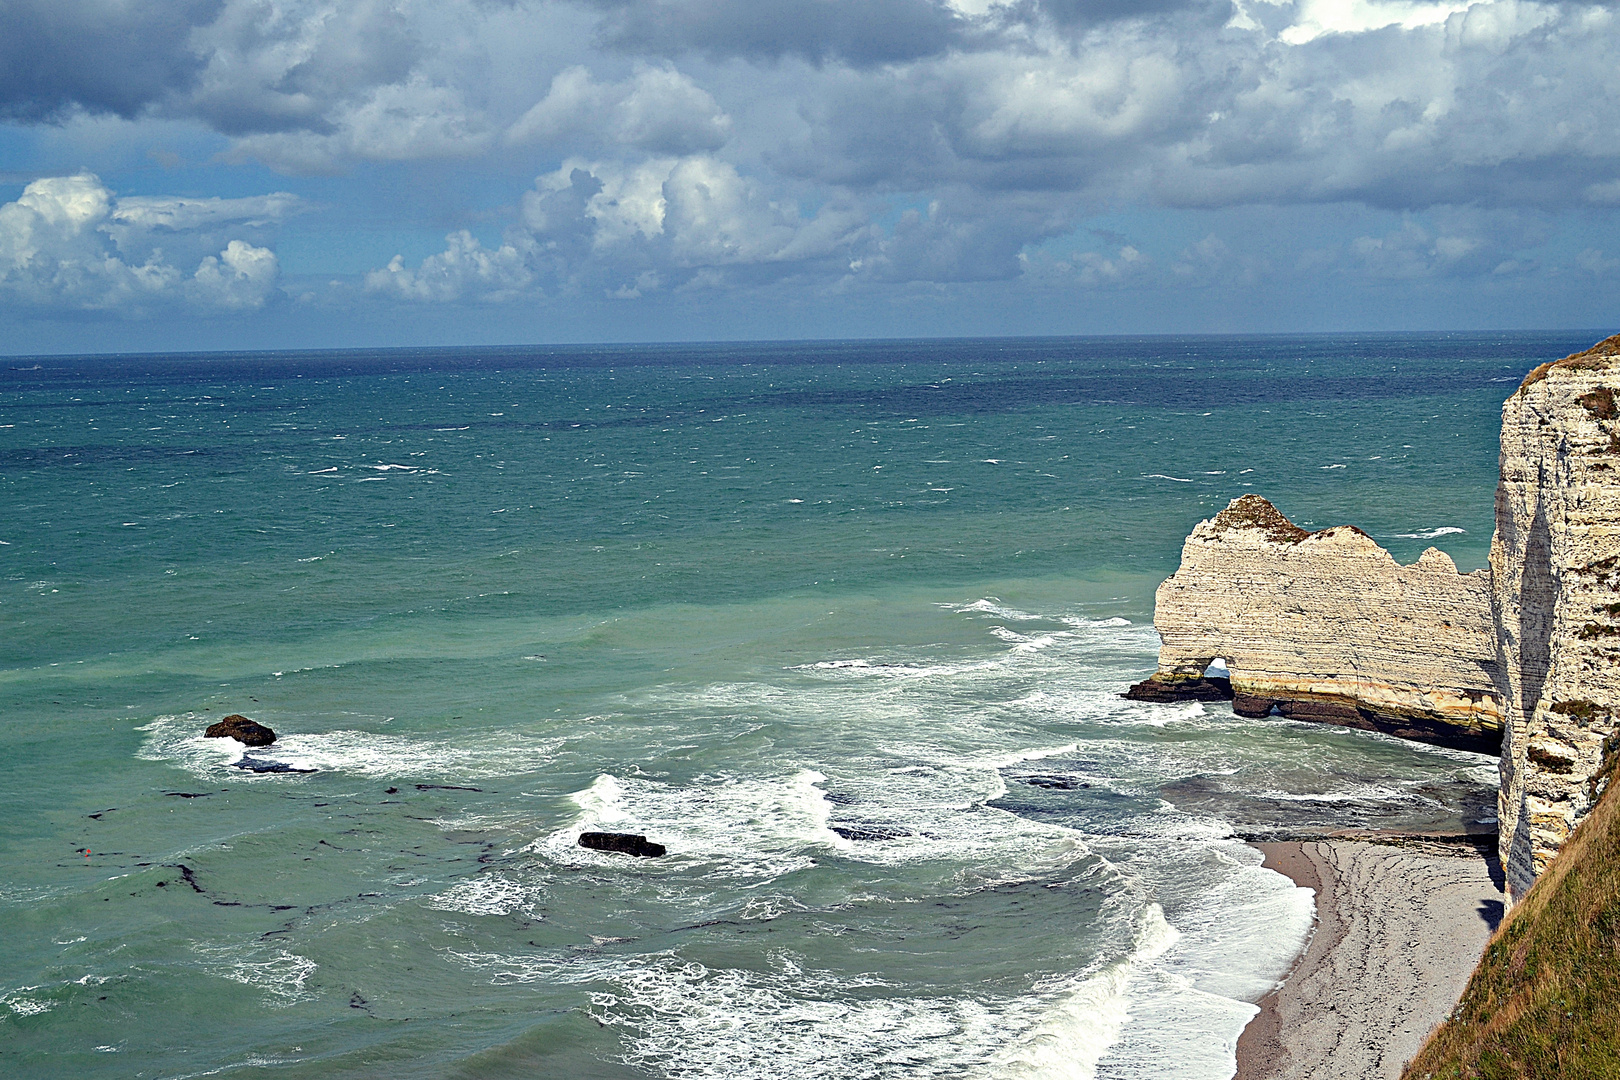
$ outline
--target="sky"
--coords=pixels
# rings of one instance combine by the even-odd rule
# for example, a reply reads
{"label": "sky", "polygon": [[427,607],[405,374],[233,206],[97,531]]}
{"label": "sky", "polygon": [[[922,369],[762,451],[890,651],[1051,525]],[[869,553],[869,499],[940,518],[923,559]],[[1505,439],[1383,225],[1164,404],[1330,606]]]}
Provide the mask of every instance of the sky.
{"label": "sky", "polygon": [[1620,324],[1620,14],[1604,4],[1441,0],[102,0],[5,0],[0,5],[0,351],[7,354],[683,340],[1404,330],[1601,329]]}

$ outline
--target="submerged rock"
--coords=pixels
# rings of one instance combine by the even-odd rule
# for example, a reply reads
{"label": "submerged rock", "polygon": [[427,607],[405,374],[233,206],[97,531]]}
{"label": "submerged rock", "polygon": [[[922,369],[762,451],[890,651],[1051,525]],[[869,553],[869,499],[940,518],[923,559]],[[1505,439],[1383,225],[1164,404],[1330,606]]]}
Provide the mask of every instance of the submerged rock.
{"label": "submerged rock", "polygon": [[315,773],[316,769],[296,767],[285,762],[261,760],[245,756],[232,764],[236,768],[257,773]]}
{"label": "submerged rock", "polygon": [[579,845],[590,849],[624,854],[641,857],[660,857],[666,854],[666,846],[648,841],[644,835],[606,832],[583,832],[579,838]]}
{"label": "submerged rock", "polygon": [[204,734],[209,738],[232,738],[250,747],[268,746],[275,742],[277,736],[271,729],[239,714],[232,714],[207,727]]}
{"label": "submerged rock", "polygon": [[846,840],[855,841],[882,841],[909,837],[913,834],[905,830],[888,826],[874,825],[844,826],[834,825],[829,827],[830,831]]}

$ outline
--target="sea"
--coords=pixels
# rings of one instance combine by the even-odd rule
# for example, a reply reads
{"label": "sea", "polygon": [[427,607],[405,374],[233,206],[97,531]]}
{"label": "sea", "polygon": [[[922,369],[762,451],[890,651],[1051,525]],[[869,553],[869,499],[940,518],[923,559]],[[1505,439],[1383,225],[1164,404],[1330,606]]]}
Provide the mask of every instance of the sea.
{"label": "sea", "polygon": [[[1191,528],[1243,493],[1260,492],[1305,528],[1356,523],[1406,563],[1432,544],[1470,572],[1488,560],[1501,403],[1530,367],[1588,346],[1592,333],[855,341],[0,358],[0,1075],[21,1078],[838,1078],[1229,1078],[1238,1034],[1311,933],[1312,894],[1266,868],[1247,840],[1345,829],[1490,830],[1495,760],[1334,727],[1233,717],[1228,704],[1134,704],[1120,693],[1155,669],[1153,598]],[[582,831],[641,833],[668,853],[644,859],[580,847]],[[202,734],[232,712],[272,727],[276,743],[256,749]]]}

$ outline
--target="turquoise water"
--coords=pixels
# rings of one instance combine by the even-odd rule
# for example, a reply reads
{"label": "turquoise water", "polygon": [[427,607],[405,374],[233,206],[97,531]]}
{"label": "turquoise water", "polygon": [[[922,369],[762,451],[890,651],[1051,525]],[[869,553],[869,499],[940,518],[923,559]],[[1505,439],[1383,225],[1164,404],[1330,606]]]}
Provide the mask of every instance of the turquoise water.
{"label": "turquoise water", "polygon": [[[1225,705],[1140,706],[1117,694],[1153,669],[1152,595],[1191,526],[1246,490],[1264,493],[1302,525],[1360,524],[1406,562],[1434,543],[1471,570],[1488,555],[1500,403],[1528,367],[1588,345],[1586,334],[841,343],[9,360],[0,374],[0,1073],[30,1077],[193,1077],[272,1067],[286,1077],[1228,1077],[1236,1034],[1308,932],[1309,900],[1235,837],[1348,826],[1457,828],[1491,814],[1491,760],[1281,720],[1236,722]],[[645,833],[671,854],[641,861],[576,846],[591,827]],[[281,738],[261,751],[200,734],[230,711],[270,724]]]}

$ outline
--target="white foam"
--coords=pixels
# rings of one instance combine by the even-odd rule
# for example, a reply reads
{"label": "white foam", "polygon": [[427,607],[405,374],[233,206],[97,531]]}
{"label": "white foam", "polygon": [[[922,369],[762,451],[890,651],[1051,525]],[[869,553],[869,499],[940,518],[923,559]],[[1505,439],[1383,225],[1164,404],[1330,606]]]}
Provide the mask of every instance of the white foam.
{"label": "white foam", "polygon": [[1465,529],[1458,527],[1440,527],[1434,529],[1401,534],[1393,534],[1395,538],[1416,539],[1433,539],[1441,536],[1466,533]]}
{"label": "white foam", "polygon": [[777,954],[767,972],[715,968],[666,956],[628,967],[614,978],[618,991],[592,993],[592,1015],[603,1024],[627,1028],[625,1064],[670,1078],[725,1077],[771,1077],[775,1080],[821,1080],[834,1063],[840,1080],[903,1076],[928,1078],[959,1074],[961,1062],[984,1058],[1004,1037],[991,1005],[972,996],[910,997],[854,996],[850,991],[885,986],[879,978],[849,979],[831,973],[803,970],[788,956]]}
{"label": "white foam", "polygon": [[312,959],[281,949],[265,957],[263,949],[234,945],[212,946],[196,945],[192,949],[204,958],[204,967],[213,974],[264,991],[266,1004],[277,1007],[284,1007],[314,996],[304,985],[319,966]]}
{"label": "white foam", "polygon": [[1155,905],[1141,911],[1133,954],[1100,969],[1050,981],[1022,995],[999,994],[982,987],[955,994],[921,993],[873,975],[849,975],[807,968],[789,951],[770,953],[764,970],[717,968],[670,953],[619,958],[578,954],[563,958],[452,951],[450,957],[470,968],[489,972],[491,983],[611,984],[612,989],[591,992],[591,1015],[601,1023],[625,1031],[623,1063],[666,1078],[766,1077],[797,1080],[837,1075],[842,1080],[951,1077],[1088,1078],[1128,1017],[1123,994],[1139,971],[1178,939]]}
{"label": "white foam", "polygon": [[1015,651],[1024,652],[1031,652],[1040,650],[1048,647],[1055,643],[1058,638],[1054,635],[1038,635],[1032,636],[1020,634],[1001,626],[994,626],[990,628],[991,634],[1004,641],[1014,645]]}
{"label": "white foam", "polygon": [[964,670],[965,665],[923,665],[869,660],[862,658],[851,658],[791,666],[788,670],[811,672],[836,672],[849,676],[901,679],[908,679],[957,674]]}
{"label": "white foam", "polygon": [[1143,478],[1154,479],[1163,479],[1181,483],[1190,483],[1195,481],[1189,478],[1180,478],[1165,474],[1148,474]]}
{"label": "white foam", "polygon": [[29,1016],[38,1015],[55,1008],[56,1002],[28,996],[33,992],[43,990],[43,986],[23,986],[0,996],[0,1004],[18,1016]]}
{"label": "white foam", "polygon": [[502,875],[490,874],[459,882],[447,890],[426,898],[423,902],[429,909],[478,915],[504,916],[516,911],[522,911],[532,916],[536,916],[535,906],[543,894],[543,890]]}
{"label": "white foam", "polygon": [[[1097,1075],[1115,1080],[1155,1080],[1168,1074],[1180,1080],[1229,1080],[1236,1068],[1235,1049],[1238,1036],[1257,1010],[1253,1004],[1277,983],[1305,943],[1313,921],[1313,890],[1295,887],[1285,876],[1260,867],[1258,851],[1233,843],[1160,847],[1161,873],[1198,881],[1203,887],[1194,904],[1176,916],[1179,938],[1141,970],[1127,989],[1126,1005],[1130,1018],[1119,1039],[1100,1062]],[[1229,867],[1206,884],[1212,854]]]}
{"label": "white foam", "polygon": [[148,734],[136,756],[143,760],[167,762],[205,779],[216,780],[223,774],[239,779],[288,780],[286,774],[262,774],[230,768],[248,756],[258,762],[280,763],[297,770],[328,771],[379,778],[420,778],[465,782],[537,771],[554,759],[562,739],[527,739],[507,733],[469,736],[462,741],[354,731],[315,733],[282,733],[270,747],[248,748],[229,738],[206,738],[202,733],[210,719],[188,714],[163,716],[138,729]]}
{"label": "white foam", "polygon": [[807,769],[783,776],[756,778],[708,777],[686,786],[646,778],[599,775],[590,787],[569,797],[581,809],[577,818],[567,826],[531,843],[527,849],[562,865],[649,868],[650,861],[627,862],[622,857],[578,846],[580,833],[598,830],[641,833],[669,848],[670,856],[651,866],[689,865],[693,860],[706,864],[704,873],[725,878],[770,879],[815,865],[815,854],[850,845],[827,827],[832,807],[818,785],[826,779],[821,773]]}
{"label": "white foam", "polygon": [[1345,790],[1328,792],[1288,792],[1276,790],[1267,790],[1255,792],[1253,797],[1286,802],[1315,803],[1342,803],[1365,802],[1409,801],[1419,797],[1414,794],[1379,785],[1358,785]]}
{"label": "white foam", "polygon": [[1006,606],[997,597],[986,597],[966,604],[956,605],[943,604],[939,605],[959,613],[979,612],[991,614],[999,618],[1019,621],[1038,620],[1046,617]]}

